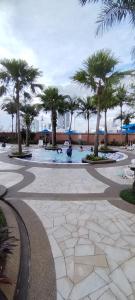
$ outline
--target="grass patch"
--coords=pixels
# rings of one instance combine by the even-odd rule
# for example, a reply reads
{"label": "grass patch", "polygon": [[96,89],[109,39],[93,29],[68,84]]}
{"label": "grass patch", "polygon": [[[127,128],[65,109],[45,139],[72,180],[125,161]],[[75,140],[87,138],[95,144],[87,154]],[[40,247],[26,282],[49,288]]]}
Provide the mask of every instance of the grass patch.
{"label": "grass patch", "polygon": [[134,193],[132,189],[125,189],[127,190],[122,190],[120,193],[120,197],[124,200],[132,204],[135,204],[135,191]]}

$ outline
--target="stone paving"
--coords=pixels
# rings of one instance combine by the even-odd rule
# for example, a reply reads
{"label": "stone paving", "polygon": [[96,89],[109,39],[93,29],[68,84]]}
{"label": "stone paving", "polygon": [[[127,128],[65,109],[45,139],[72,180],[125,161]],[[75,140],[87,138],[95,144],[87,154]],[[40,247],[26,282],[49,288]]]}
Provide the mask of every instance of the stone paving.
{"label": "stone paving", "polygon": [[106,201],[78,202],[71,201],[69,202],[53,201],[25,200],[25,202],[34,210],[41,220],[47,232],[51,246],[55,263],[58,295],[56,300],[109,300],[114,299],[127,300],[131,300],[135,299],[135,215],[123,211],[113,206]]}
{"label": "stone paving", "polygon": [[105,168],[96,168],[97,172],[104,176],[104,177],[108,178],[112,181],[116,183],[118,183],[122,185],[125,184],[132,184],[133,180],[132,178],[124,178],[125,172],[124,174],[124,170],[128,169],[128,165],[123,165],[125,166],[116,166]]}
{"label": "stone paving", "polygon": [[28,170],[28,171],[35,175],[35,180],[29,185],[23,188],[20,192],[25,192],[29,193],[33,192],[38,193],[40,190],[40,193],[73,193],[73,194],[80,193],[103,193],[107,187],[109,186],[101,182],[88,173],[87,170],[83,169],[64,169],[44,168],[34,167],[29,169]]}
{"label": "stone paving", "polygon": [[[25,162],[6,159],[6,162],[0,162],[0,182],[8,187],[12,187],[11,195],[16,195],[16,201],[27,204],[34,211],[41,221],[47,233],[51,247],[55,264],[57,284],[57,300],[135,300],[135,215],[117,208],[109,203],[109,199],[106,195],[112,196],[112,191],[119,186],[123,184],[133,183],[130,180],[121,178],[121,173],[126,166],[118,164],[114,166],[100,167],[102,168],[69,166],[68,168],[61,166],[57,167],[33,165]],[[76,193],[78,198],[87,193],[89,201],[85,201],[83,197],[82,201],[73,201]],[[51,200],[51,194],[58,199],[60,194],[63,201]],[[65,201],[65,194],[70,196],[69,201]],[[95,195],[99,195],[102,200],[96,200]],[[11,201],[9,188],[9,193],[7,199]],[[2,153],[1,160],[4,155]]]}
{"label": "stone paving", "polygon": [[23,180],[23,175],[21,174],[10,172],[0,172],[0,184],[4,185],[7,188],[11,187],[17,184]]}

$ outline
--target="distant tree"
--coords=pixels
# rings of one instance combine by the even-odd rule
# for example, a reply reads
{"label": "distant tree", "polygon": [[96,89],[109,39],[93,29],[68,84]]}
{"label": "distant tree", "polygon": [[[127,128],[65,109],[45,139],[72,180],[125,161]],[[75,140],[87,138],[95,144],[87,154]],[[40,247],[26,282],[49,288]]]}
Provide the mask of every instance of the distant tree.
{"label": "distant tree", "polygon": [[70,118],[69,131],[73,128],[72,127],[73,116],[75,112],[79,107],[78,98],[74,97],[73,98],[69,96],[68,97],[66,104],[67,106],[66,105],[67,112],[68,110],[70,114]]}
{"label": "distant tree", "polygon": [[103,92],[102,96],[101,105],[101,109],[104,113],[105,122],[104,129],[104,145],[106,149],[108,145],[108,138],[107,121],[107,113],[108,109],[113,109],[116,105],[117,107],[117,103],[116,90],[113,86],[108,84],[110,83],[108,83]]}
{"label": "distant tree", "polygon": [[41,99],[41,103],[40,107],[42,107],[46,112],[50,111],[51,113],[52,132],[52,146],[55,146],[56,144],[56,136],[57,118],[57,112],[58,112],[63,115],[67,108],[67,105],[65,99],[68,97],[58,93],[60,92],[57,90],[59,89],[52,87],[48,87],[50,88],[45,89],[42,94],[40,94],[37,96]]}
{"label": "distant tree", "polygon": [[13,129],[14,129],[13,126],[14,115],[16,115],[17,111],[15,102],[12,102],[9,98],[9,102],[5,103],[2,104],[1,109],[5,111],[10,115],[11,115],[12,120],[12,134],[14,130]]}
{"label": "distant tree", "polygon": [[26,146],[29,146],[29,142],[30,132],[31,125],[35,117],[38,116],[39,112],[39,109],[37,105],[33,105],[27,104],[22,106],[21,105],[20,111],[21,109],[24,124],[26,129]]}
{"label": "distant tree", "polygon": [[89,122],[90,124],[90,119],[93,114],[96,114],[96,109],[93,102],[93,97],[85,97],[87,98],[79,99],[79,109],[78,116],[80,116],[80,115],[84,117],[87,121],[88,125],[87,133],[88,131],[87,142],[89,145],[89,138],[90,126]]}
{"label": "distant tree", "polygon": [[126,104],[128,105],[129,101],[126,89],[125,89],[124,85],[122,85],[118,87],[117,92],[117,96],[116,94],[117,100],[117,102],[120,107],[120,115],[118,117],[119,121],[120,119],[121,125],[121,133],[122,131],[122,122],[124,118],[123,117],[123,105]]}
{"label": "distant tree", "polygon": [[8,89],[12,89],[14,98],[15,100],[17,112],[17,116],[18,136],[18,151],[20,155],[22,152],[21,136],[20,127],[20,98],[22,93],[29,88],[30,88],[33,93],[35,93],[35,90],[38,86],[38,88],[42,88],[42,86],[41,85],[36,83],[37,77],[41,76],[41,72],[36,68],[29,66],[26,61],[22,60],[10,59],[4,59],[0,61],[1,66],[0,75],[0,79],[4,87],[4,91],[3,92],[4,94],[8,92]]}

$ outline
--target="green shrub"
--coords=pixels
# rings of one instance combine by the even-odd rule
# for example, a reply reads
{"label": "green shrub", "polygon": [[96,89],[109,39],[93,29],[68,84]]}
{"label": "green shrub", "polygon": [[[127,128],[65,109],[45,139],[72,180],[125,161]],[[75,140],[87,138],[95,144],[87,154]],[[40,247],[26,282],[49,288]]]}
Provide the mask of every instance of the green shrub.
{"label": "green shrub", "polygon": [[134,193],[132,189],[125,189],[127,190],[122,190],[120,193],[120,197],[124,200],[130,203],[135,204],[135,191]]}
{"label": "green shrub", "polygon": [[93,154],[89,154],[91,155],[87,155],[86,158],[88,160],[95,161],[106,160],[107,158],[103,156],[96,156]]}

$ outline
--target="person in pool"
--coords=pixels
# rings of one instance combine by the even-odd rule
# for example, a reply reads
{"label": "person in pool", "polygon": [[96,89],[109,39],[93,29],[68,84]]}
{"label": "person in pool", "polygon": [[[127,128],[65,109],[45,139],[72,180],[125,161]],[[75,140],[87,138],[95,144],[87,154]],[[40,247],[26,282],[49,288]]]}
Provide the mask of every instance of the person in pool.
{"label": "person in pool", "polygon": [[80,146],[80,150],[82,153],[83,149],[83,146]]}
{"label": "person in pool", "polygon": [[58,155],[59,154],[63,153],[62,148],[58,148],[57,151]]}
{"label": "person in pool", "polygon": [[67,150],[67,156],[71,158],[72,154],[72,147],[71,144]]}

